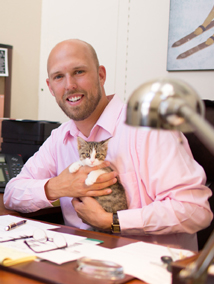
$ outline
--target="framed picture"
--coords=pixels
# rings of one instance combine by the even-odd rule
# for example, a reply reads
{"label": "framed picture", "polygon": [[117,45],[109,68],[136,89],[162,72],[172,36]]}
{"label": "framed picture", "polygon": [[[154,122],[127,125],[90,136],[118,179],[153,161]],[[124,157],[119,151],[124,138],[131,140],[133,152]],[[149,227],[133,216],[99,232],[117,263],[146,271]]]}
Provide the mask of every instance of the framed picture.
{"label": "framed picture", "polygon": [[167,71],[202,70],[214,70],[214,0],[175,0],[171,0],[170,3],[169,28],[168,43],[167,66]]}
{"label": "framed picture", "polygon": [[3,48],[0,48],[0,76],[4,76],[4,77],[8,76],[8,60],[7,49]]}

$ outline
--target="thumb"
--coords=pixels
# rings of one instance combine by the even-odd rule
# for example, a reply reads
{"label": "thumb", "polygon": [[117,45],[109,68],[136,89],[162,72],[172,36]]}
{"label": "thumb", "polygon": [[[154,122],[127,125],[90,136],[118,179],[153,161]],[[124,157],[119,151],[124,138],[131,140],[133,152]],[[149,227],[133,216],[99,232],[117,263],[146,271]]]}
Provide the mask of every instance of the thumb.
{"label": "thumb", "polygon": [[80,198],[74,197],[71,201],[71,202],[73,206],[74,207],[76,206],[74,205],[80,204],[78,203],[82,202]]}

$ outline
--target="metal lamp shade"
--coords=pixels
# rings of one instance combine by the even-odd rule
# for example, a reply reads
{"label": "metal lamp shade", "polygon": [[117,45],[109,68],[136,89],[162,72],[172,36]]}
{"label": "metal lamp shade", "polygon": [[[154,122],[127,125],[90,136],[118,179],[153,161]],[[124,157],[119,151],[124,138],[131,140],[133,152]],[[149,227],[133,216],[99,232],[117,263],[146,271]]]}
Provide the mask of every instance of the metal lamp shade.
{"label": "metal lamp shade", "polygon": [[194,130],[191,126],[183,117],[179,112],[180,107],[185,105],[192,109],[192,111],[203,117],[204,115],[204,105],[200,98],[193,88],[182,81],[176,80],[169,78],[158,78],[158,79],[147,82],[143,84],[133,92],[128,101],[127,106],[126,124],[134,126],[141,126],[158,129],[178,130],[184,132],[189,132]]}

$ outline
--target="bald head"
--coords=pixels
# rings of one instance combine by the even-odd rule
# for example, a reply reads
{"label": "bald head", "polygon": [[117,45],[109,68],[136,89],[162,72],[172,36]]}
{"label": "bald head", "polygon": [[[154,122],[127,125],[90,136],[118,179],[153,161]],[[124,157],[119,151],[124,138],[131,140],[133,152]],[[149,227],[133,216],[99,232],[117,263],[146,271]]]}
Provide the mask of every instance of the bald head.
{"label": "bald head", "polygon": [[68,39],[70,40],[66,40],[59,43],[52,49],[49,55],[47,63],[47,71],[49,75],[49,72],[52,59],[56,57],[60,53],[70,49],[75,48],[82,49],[82,51],[90,57],[92,58],[97,69],[98,71],[99,65],[99,61],[96,52],[92,46],[88,43],[84,41],[77,39]]}

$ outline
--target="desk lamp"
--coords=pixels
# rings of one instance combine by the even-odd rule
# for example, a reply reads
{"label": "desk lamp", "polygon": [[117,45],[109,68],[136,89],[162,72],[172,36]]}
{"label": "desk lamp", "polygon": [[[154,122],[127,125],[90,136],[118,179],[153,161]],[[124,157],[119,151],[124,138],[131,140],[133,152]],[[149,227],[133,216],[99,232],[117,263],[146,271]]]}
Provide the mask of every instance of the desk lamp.
{"label": "desk lamp", "polygon": [[[184,82],[179,80],[175,80],[170,78],[158,78],[158,79],[147,82],[143,84],[133,92],[128,101],[127,105],[126,124],[131,126],[140,127],[145,127],[148,129],[155,129],[176,130],[184,132],[194,132],[210,151],[214,154],[214,129],[204,118],[204,105],[200,98],[194,89]],[[191,281],[190,284],[205,283],[208,268],[214,257],[214,231],[210,237],[203,250],[203,252],[197,260],[185,269],[180,272],[180,277],[184,280]]]}

